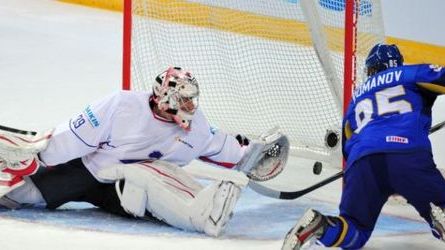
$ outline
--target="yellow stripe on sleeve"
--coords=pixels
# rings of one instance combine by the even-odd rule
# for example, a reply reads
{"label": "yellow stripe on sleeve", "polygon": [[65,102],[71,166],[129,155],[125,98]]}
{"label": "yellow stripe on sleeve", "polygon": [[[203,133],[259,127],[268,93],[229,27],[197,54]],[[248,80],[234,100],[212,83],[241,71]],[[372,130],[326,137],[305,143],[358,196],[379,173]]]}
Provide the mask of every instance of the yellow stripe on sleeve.
{"label": "yellow stripe on sleeve", "polygon": [[350,139],[353,133],[353,132],[348,121],[347,121],[344,128],[344,131],[346,139]]}
{"label": "yellow stripe on sleeve", "polygon": [[445,87],[440,85],[435,84],[431,83],[419,82],[416,84],[423,88],[432,92],[439,94],[445,94]]}

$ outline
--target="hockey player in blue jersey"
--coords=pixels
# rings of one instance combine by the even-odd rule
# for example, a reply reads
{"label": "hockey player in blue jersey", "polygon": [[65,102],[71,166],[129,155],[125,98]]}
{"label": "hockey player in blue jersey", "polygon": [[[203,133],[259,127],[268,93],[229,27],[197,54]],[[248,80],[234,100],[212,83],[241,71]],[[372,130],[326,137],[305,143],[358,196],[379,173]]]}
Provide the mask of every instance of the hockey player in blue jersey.
{"label": "hockey player in blue jersey", "polygon": [[309,209],[286,236],[282,249],[300,249],[315,242],[326,247],[339,247],[345,249],[358,249],[364,246],[372,234],[375,224],[383,206],[390,196],[396,193],[402,195],[418,212],[430,226],[435,237],[445,241],[445,180],[434,164],[428,133],[431,126],[431,109],[438,95],[445,93],[445,68],[429,64],[403,65],[403,57],[396,45],[377,44],[371,50],[366,60],[367,80],[355,88],[347,113],[343,122],[343,154],[347,164],[344,177],[344,187],[341,200],[339,216],[326,216],[315,210]]}

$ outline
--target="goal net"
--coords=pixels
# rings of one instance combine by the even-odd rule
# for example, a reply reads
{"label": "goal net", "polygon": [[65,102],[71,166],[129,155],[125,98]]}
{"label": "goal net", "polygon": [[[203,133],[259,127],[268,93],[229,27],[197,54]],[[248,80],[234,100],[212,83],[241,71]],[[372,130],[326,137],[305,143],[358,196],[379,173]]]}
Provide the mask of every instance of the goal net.
{"label": "goal net", "polygon": [[[340,147],[327,144],[326,135],[330,132],[341,136],[341,123],[343,111],[344,74],[349,72],[350,78],[359,80],[362,76],[364,56],[375,43],[383,41],[383,27],[379,0],[356,0],[354,10],[346,15],[345,0],[170,0],[124,0],[124,89],[150,90],[155,76],[170,66],[179,66],[193,72],[201,86],[200,104],[212,125],[229,132],[250,135],[258,135],[277,125],[289,137],[293,154],[320,160],[328,160],[339,155]],[[349,31],[356,35],[345,44],[345,34]],[[345,24],[347,15],[353,25]],[[352,48],[352,52],[345,53],[345,48]]]}

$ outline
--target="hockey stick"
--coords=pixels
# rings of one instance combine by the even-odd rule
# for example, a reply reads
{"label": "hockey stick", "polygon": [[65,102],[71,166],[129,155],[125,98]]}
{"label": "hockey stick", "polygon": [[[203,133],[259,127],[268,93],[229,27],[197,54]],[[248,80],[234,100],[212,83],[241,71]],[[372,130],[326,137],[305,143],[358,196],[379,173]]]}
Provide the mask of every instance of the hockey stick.
{"label": "hockey stick", "polygon": [[441,129],[445,126],[445,121],[443,121],[441,122],[436,124],[430,128],[429,133],[430,134],[432,134],[437,131]]}
{"label": "hockey stick", "polygon": [[[259,183],[252,181],[249,182],[248,186],[256,192],[265,196],[272,197],[272,198],[289,200],[298,198],[317,189],[326,185],[344,176],[344,171],[340,171],[334,175],[323,180],[313,185],[301,190],[297,191],[289,191],[291,192],[284,191],[280,191],[276,190],[266,187]],[[429,133],[430,135],[437,131],[445,127],[445,121],[436,124],[430,128]]]}
{"label": "hockey stick", "polygon": [[37,134],[37,132],[33,131],[20,130],[20,129],[13,128],[1,125],[0,126],[0,130],[1,130],[13,133],[25,135],[31,135],[33,136]]}
{"label": "hockey stick", "polygon": [[334,175],[319,182],[311,186],[301,190],[297,191],[292,191],[288,192],[284,191],[279,191],[268,188],[256,182],[252,181],[249,182],[248,186],[258,193],[272,198],[289,200],[298,198],[323,186],[324,186],[342,177],[344,173],[342,170]]}

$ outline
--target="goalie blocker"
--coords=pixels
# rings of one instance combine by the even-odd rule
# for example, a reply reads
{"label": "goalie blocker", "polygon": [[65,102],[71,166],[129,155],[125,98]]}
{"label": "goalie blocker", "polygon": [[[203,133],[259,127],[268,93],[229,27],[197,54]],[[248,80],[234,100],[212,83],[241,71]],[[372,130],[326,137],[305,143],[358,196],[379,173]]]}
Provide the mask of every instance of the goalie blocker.
{"label": "goalie blocker", "polygon": [[39,159],[37,155],[38,153],[46,148],[50,137],[51,137],[51,132],[43,134],[29,133],[24,133],[24,131],[13,129],[2,126],[0,128],[0,198],[9,192],[24,184],[24,177],[34,174],[37,170],[39,166]]}

